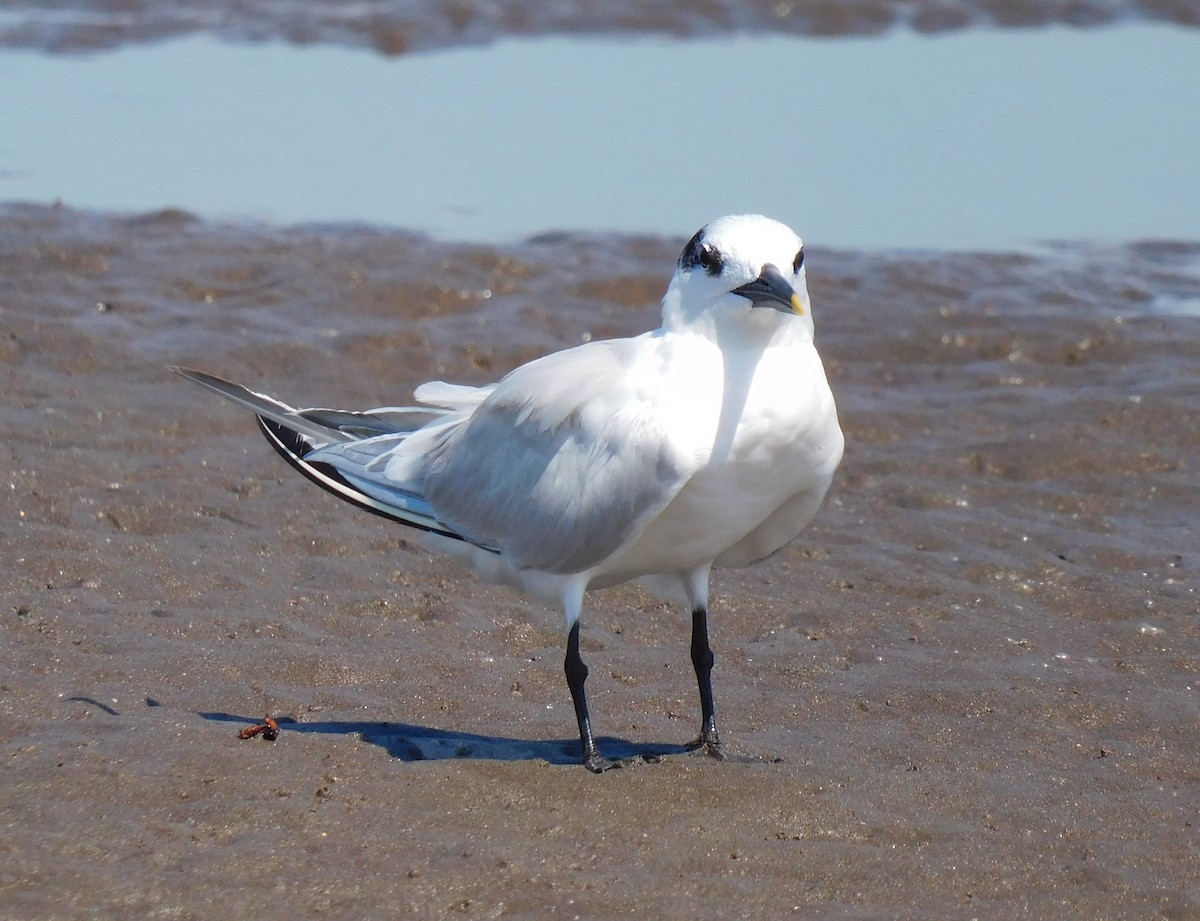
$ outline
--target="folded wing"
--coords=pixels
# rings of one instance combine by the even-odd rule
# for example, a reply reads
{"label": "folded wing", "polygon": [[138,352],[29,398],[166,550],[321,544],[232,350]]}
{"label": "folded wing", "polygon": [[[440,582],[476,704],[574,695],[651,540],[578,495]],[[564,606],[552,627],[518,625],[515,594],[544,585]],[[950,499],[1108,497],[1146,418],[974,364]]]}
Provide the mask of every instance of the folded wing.
{"label": "folded wing", "polygon": [[478,388],[434,382],[417,389],[423,407],[389,407],[360,412],[325,409],[299,409],[203,372],[175,368],[179,374],[255,412],[268,442],[297,470],[318,485],[357,506],[423,530],[466,541],[501,555],[516,568],[563,574],[583,572],[599,564],[633,537],[672,500],[691,474],[686,453],[671,441],[653,387],[639,388],[639,376],[629,371],[646,351],[637,340],[608,340],[557,353],[522,366],[497,384]]}
{"label": "folded wing", "polygon": [[652,388],[640,392],[630,368],[644,351],[634,340],[606,340],[552,355],[522,366],[486,392],[478,404],[460,399],[452,405],[463,406],[398,442],[389,443],[383,438],[329,446],[310,457],[334,466],[352,485],[371,495],[391,497],[393,490],[423,496],[438,521],[477,545],[498,551],[515,567],[553,573],[580,573],[603,561],[638,532],[672,500],[691,474],[685,456],[669,438]]}

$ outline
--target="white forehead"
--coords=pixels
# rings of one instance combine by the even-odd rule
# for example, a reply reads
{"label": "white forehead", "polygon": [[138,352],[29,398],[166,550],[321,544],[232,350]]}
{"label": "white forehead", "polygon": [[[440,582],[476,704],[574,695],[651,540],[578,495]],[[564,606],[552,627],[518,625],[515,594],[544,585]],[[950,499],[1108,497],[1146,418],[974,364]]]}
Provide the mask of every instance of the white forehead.
{"label": "white forehead", "polygon": [[763,264],[771,263],[785,269],[791,266],[803,243],[797,234],[784,224],[761,215],[734,215],[718,218],[705,226],[702,236],[702,241],[712,246],[729,262],[740,262],[758,272]]}

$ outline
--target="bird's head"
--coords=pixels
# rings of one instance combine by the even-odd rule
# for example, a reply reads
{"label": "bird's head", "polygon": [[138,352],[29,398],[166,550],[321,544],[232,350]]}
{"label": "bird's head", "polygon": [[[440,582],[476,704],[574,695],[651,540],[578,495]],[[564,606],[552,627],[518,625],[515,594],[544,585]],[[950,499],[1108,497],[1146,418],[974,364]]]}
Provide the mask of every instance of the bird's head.
{"label": "bird's head", "polygon": [[760,215],[736,215],[719,218],[702,228],[686,243],[663,303],[664,327],[678,328],[707,318],[743,319],[756,325],[800,324],[811,332],[812,322],[805,277],[803,241],[786,225]]}

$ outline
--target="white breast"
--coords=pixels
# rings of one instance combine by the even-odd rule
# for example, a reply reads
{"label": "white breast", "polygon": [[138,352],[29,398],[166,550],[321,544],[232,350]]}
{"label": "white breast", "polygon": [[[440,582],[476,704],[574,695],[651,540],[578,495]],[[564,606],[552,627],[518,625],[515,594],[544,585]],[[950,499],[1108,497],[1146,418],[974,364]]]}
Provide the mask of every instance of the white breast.
{"label": "white breast", "polygon": [[[706,421],[703,459],[685,486],[633,544],[604,564],[602,572],[626,576],[687,570],[716,559],[720,565],[743,565],[771,554],[796,536],[814,515],[828,488],[842,453],[843,441],[834,403],[816,350],[811,345],[767,350],[739,376],[737,367],[725,369],[721,414]],[[779,394],[789,394],[793,399],[780,401]]]}

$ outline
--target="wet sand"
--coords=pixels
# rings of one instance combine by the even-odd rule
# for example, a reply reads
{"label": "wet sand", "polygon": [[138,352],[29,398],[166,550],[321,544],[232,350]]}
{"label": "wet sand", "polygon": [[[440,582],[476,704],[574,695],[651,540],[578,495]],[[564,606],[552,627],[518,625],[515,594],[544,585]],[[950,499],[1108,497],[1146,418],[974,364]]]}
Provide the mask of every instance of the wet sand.
{"label": "wet sand", "polygon": [[51,5],[0,0],[0,47],[26,48],[59,53],[83,53],[204,32],[232,41],[284,41],[302,44],[319,42],[369,48],[391,55],[486,43],[508,36],[535,36],[555,34],[655,35],[694,37],[765,31],[792,35],[825,36],[877,35],[893,28],[910,28],[929,35],[966,28],[1030,28],[1057,25],[1092,27],[1133,20],[1168,23],[1192,28],[1200,26],[1200,0],[908,0],[845,0],[801,3],[788,0],[709,0],[702,4],[674,3],[647,4],[636,0],[610,0],[602,4],[545,3],[540,0],[513,0],[501,4],[475,0],[349,4],[319,0],[175,0],[154,3],[96,0],[59,0]]}
{"label": "wet sand", "polygon": [[[202,367],[296,402],[362,406],[401,401],[429,377],[481,383],[544,351],[650,328],[682,239],[552,236],[505,248],[452,245],[376,228],[216,226],[177,212],[125,217],[12,205],[0,208],[0,429],[7,458],[0,683],[0,915],[6,918],[545,917],[1190,918],[1200,913],[1198,695],[1197,502],[1200,244],[1060,247],[1033,254],[852,253],[809,247],[810,282],[821,347],[841,409],[849,449],[827,505],[801,539],[761,567],[717,574],[712,618],[717,703],[731,760],[723,764],[678,752],[698,723],[686,616],[629,587],[593,594],[583,622],[596,729],[613,752],[667,751],[665,759],[594,777],[576,765],[560,614],[485,584],[409,541],[404,532],[315,490],[275,457],[245,414],[169,374],[169,363]],[[282,721],[276,742],[236,737],[267,712]]]}

